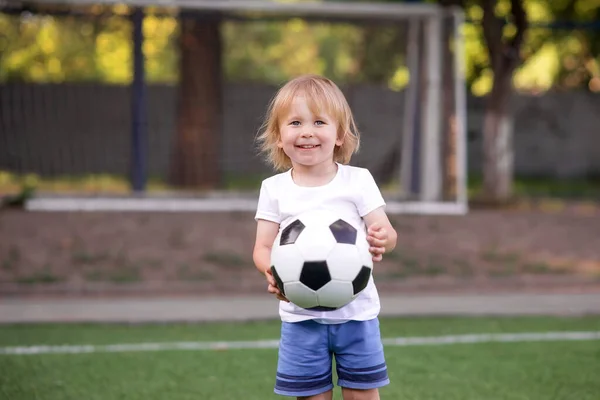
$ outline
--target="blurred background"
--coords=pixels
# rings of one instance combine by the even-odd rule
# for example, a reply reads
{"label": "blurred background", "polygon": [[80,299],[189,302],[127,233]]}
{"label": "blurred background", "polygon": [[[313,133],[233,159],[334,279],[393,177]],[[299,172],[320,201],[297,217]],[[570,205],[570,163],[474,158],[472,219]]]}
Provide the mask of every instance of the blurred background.
{"label": "blurred background", "polygon": [[[136,9],[124,2],[56,1],[4,1],[1,17],[2,146],[0,151],[1,193],[19,192],[25,182],[43,192],[101,194],[128,193],[133,189],[147,191],[225,189],[255,189],[258,181],[271,172],[257,155],[253,140],[263,118],[267,101],[284,81],[302,73],[325,74],[344,88],[365,136],[364,149],[353,161],[372,170],[381,185],[398,185],[403,137],[415,127],[405,128],[406,118],[425,111],[406,108],[419,101],[408,91],[412,69],[414,84],[419,80],[418,69],[432,64],[421,56],[430,33],[411,34],[410,24],[426,25],[427,19],[416,10],[399,19],[316,12],[305,15],[300,11],[272,11],[218,6],[232,2],[188,2],[209,4],[206,9],[186,9],[152,6]],[[488,153],[489,164],[506,164],[496,181],[488,183],[488,194],[504,201],[515,194],[597,195],[600,155],[593,141],[600,77],[598,62],[598,4],[594,1],[518,1],[458,1],[439,1],[445,9],[460,8],[466,21],[459,27],[462,67],[458,73],[466,82],[465,129],[470,191],[474,193],[483,187],[486,159],[484,142],[496,124],[485,127],[485,116],[494,113],[505,119],[510,138],[505,140],[507,163]],[[453,20],[445,18],[436,38],[443,52],[434,68],[444,94],[455,87]],[[388,1],[422,8],[439,3],[414,1]],[[450,122],[440,119],[444,138]],[[185,140],[194,141],[194,146],[183,145]]]}
{"label": "blurred background", "polygon": [[[600,147],[597,143],[600,123],[600,4],[596,1],[481,1],[295,2],[191,1],[168,7],[147,1],[129,2],[44,0],[2,2],[0,25],[0,191],[3,199],[0,283],[7,292],[117,290],[185,285],[215,289],[225,282],[247,282],[250,288],[263,283],[252,268],[253,213],[260,181],[273,172],[258,155],[254,140],[272,95],[283,82],[302,73],[324,74],[337,82],[348,97],[363,135],[363,145],[353,164],[370,168],[390,204],[388,210],[402,237],[398,251],[389,255],[381,270],[393,285],[412,287],[411,279],[469,286],[478,279],[492,285],[530,282],[531,276],[560,285],[580,281],[596,283],[599,277],[598,204],[600,197]],[[149,206],[145,199],[163,200]]]}
{"label": "blurred background", "polygon": [[[266,295],[264,279],[251,262],[255,231],[254,212],[261,180],[274,173],[259,156],[254,140],[271,97],[286,80],[307,72],[332,78],[346,94],[362,134],[361,150],[351,164],[369,168],[385,195],[391,220],[399,235],[397,248],[376,266],[374,274],[388,318],[381,324],[393,385],[383,391],[387,398],[459,399],[598,399],[600,325],[597,313],[600,275],[600,0],[278,1],[222,0],[0,0],[0,324],[0,390],[5,399],[188,399],[265,399],[272,390],[277,344],[251,341],[277,339],[276,304]],[[271,322],[177,325],[176,316],[208,313],[226,319],[240,306],[239,319],[263,318],[266,309]],[[159,325],[77,325],[77,321],[115,322],[115,318],[128,321],[162,321]],[[405,348],[398,336],[436,336],[420,348]],[[471,344],[479,333],[509,334],[504,343]],[[197,342],[247,340],[244,358],[237,356],[235,344]],[[453,343],[446,335],[464,335],[460,346],[434,347],[434,343]],[[421,315],[427,309],[428,318],[393,318],[399,315]],[[523,332],[532,343],[517,343]]]}

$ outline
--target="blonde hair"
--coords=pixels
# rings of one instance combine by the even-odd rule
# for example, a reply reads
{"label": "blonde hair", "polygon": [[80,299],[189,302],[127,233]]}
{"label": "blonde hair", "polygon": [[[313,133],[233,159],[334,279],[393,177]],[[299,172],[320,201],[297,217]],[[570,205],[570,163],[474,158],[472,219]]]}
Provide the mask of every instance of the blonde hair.
{"label": "blonde hair", "polygon": [[344,139],[342,145],[334,148],[334,161],[344,164],[348,163],[354,153],[358,151],[360,142],[360,135],[358,131],[349,105],[345,97],[337,85],[327,78],[315,75],[303,75],[291,80],[280,88],[269,104],[265,121],[257,138],[261,151],[267,160],[276,170],[281,171],[291,168],[291,160],[277,144],[280,138],[280,119],[288,112],[295,97],[302,94],[307,98],[309,108],[315,114],[319,114],[319,111],[325,111],[337,121],[338,125],[337,130],[338,138]]}

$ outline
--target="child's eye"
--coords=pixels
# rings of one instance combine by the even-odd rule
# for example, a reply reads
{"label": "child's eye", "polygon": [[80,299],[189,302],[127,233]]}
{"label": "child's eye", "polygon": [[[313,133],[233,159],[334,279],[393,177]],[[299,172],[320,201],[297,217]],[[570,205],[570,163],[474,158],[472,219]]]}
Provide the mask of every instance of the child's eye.
{"label": "child's eye", "polygon": [[324,125],[325,123],[324,121],[318,120],[314,123],[317,125]]}
{"label": "child's eye", "polygon": [[299,121],[292,121],[289,125],[297,126],[301,124],[300,123]]}

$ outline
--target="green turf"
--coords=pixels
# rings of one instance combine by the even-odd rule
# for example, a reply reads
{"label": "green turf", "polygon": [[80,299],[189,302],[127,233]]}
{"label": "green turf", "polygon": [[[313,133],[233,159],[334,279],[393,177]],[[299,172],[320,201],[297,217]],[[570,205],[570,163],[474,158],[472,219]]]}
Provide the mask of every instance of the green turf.
{"label": "green turf", "polygon": [[[275,349],[256,349],[218,351],[176,351],[84,354],[0,355],[0,398],[13,400],[124,399],[208,399],[278,399],[272,392],[277,353]],[[549,342],[440,345],[405,347],[386,347],[386,356],[392,384],[381,391],[382,399],[491,399],[597,399],[600,392],[600,341],[574,342],[553,341]],[[248,324],[133,325],[17,325],[0,327],[0,346],[44,344],[94,344],[200,340],[244,340],[277,338],[279,323],[271,321]],[[600,331],[600,317],[564,318],[524,317],[520,318],[406,318],[381,320],[382,334],[386,337],[479,333],[568,331]],[[336,399],[341,398],[336,388]]]}
{"label": "green turf", "polygon": [[[39,344],[98,344],[183,341],[249,340],[278,339],[280,324],[278,320],[246,323],[182,324],[131,325],[109,324],[105,325],[91,324],[56,325],[52,324],[25,324],[0,326],[0,346],[34,345]],[[438,335],[476,333],[531,332],[592,330],[600,332],[600,318],[596,317],[559,318],[547,317],[493,318],[455,317],[437,318],[414,317],[410,318],[380,318],[382,337]]]}

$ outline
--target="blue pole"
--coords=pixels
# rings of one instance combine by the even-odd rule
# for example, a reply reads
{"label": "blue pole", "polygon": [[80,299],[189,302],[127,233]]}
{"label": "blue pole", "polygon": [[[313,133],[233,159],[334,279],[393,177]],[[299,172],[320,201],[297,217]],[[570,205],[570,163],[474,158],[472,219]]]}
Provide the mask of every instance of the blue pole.
{"label": "blue pole", "polygon": [[[413,120],[412,153],[410,171],[410,188],[408,189],[411,196],[419,196],[421,188],[421,181],[422,177],[421,170],[421,128],[422,122],[420,117],[421,109],[422,90],[421,77],[419,73],[423,67],[421,64],[423,59],[422,54],[422,49],[419,47],[417,56],[418,60],[418,66],[415,71],[411,71],[410,80],[414,79],[416,89],[413,98],[406,101],[415,101],[415,115]],[[422,22],[419,22],[418,36],[418,43],[421,43],[422,35]],[[405,3],[423,3],[425,0],[404,0]]]}
{"label": "blue pole", "polygon": [[131,166],[131,185],[134,192],[144,192],[146,188],[147,170],[146,150],[147,140],[146,98],[144,59],[142,48],[144,39],[142,27],[144,16],[144,11],[140,8],[136,8],[132,14],[133,36],[133,78],[131,90],[132,107]]}

